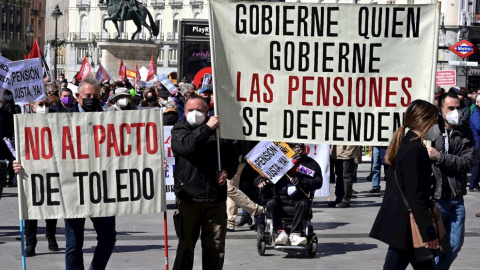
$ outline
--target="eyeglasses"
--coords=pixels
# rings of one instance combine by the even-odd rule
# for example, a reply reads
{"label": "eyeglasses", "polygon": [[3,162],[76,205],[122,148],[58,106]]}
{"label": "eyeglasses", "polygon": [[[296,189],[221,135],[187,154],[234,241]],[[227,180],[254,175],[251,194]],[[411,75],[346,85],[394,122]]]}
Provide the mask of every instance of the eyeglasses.
{"label": "eyeglasses", "polygon": [[52,93],[54,92],[47,92],[47,96],[48,94],[49,96],[54,94]]}

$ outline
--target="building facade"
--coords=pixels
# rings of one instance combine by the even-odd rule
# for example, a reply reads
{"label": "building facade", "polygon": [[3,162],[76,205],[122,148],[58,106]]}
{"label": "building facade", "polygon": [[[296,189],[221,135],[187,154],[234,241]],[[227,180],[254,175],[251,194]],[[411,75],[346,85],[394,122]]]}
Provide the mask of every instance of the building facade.
{"label": "building facade", "polygon": [[[69,80],[78,72],[85,56],[96,70],[100,64],[101,52],[98,48],[97,42],[113,39],[117,36],[117,32],[112,22],[107,21],[105,26],[108,32],[104,31],[102,24],[104,18],[108,17],[108,10],[106,4],[100,4],[98,0],[70,0],[66,1],[52,0],[47,0],[46,7],[46,17],[50,17],[46,22],[45,41],[48,55],[53,56],[55,34],[55,21],[49,16],[57,4],[63,14],[58,20],[57,25],[58,53],[57,64],[58,74],[64,73]],[[159,28],[159,35],[153,38],[154,43],[158,46],[158,53],[156,59],[157,73],[168,73],[177,69],[178,59],[178,36],[180,21],[184,18],[208,19],[208,0],[202,0],[174,0],[144,0],[139,2],[149,10]],[[136,28],[132,21],[127,21],[119,26],[121,34],[120,39],[130,39]],[[142,27],[142,32],[135,38],[145,40],[148,36],[148,31]],[[113,77],[117,77],[117,71],[109,70]],[[53,57],[50,57],[50,61],[53,67]]]}
{"label": "building facade", "polygon": [[[20,60],[24,54],[28,52],[33,40],[32,37],[26,35],[26,29],[29,24],[32,17],[32,10],[36,10],[40,3],[44,6],[45,0],[1,0],[0,3],[1,7],[0,12],[1,23],[0,24],[0,47],[3,55],[12,58],[11,60]],[[36,32],[41,38],[44,32],[44,26],[36,24]],[[34,20],[38,23],[38,19]]]}

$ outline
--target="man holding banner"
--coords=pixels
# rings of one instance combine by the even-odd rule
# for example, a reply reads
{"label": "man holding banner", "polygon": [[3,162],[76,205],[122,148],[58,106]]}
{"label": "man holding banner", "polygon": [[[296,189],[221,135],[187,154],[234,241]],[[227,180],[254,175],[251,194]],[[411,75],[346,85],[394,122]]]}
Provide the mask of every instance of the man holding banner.
{"label": "man holding banner", "polygon": [[[105,269],[114,247],[116,239],[115,220],[114,216],[106,217],[90,217],[97,235],[98,242],[90,267],[92,269]],[[65,233],[66,241],[65,262],[67,270],[71,270],[84,269],[83,253],[82,251],[84,239],[85,218],[65,218]],[[87,78],[79,85],[79,99],[78,108],[80,112],[88,112],[103,111],[99,105],[100,89],[100,83],[95,79],[91,78]],[[21,166],[19,162],[14,161],[14,169],[16,173],[19,173]]]}
{"label": "man holding banner", "polygon": [[[172,149],[175,157],[174,186],[177,210],[174,215],[174,222],[176,233],[179,239],[178,247],[173,269],[179,269],[184,270],[193,268],[195,245],[201,231],[202,251],[202,263],[203,269],[222,269],[224,261],[226,228],[226,209],[227,189],[226,180],[234,177],[238,164],[238,157],[232,142],[223,140],[219,143],[221,155],[218,157],[215,130],[221,125],[218,116],[207,118],[208,106],[200,96],[194,96],[186,102],[185,107],[186,121],[177,123],[171,131],[172,141]],[[218,163],[220,156],[222,170],[218,171]]]}

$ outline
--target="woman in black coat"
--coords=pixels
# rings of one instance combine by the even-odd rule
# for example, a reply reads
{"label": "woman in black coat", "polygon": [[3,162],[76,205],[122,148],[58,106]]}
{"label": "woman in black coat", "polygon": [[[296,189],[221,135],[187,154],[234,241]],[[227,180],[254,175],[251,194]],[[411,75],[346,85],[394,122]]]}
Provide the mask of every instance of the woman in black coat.
{"label": "woman in black coat", "polygon": [[[406,269],[409,263],[416,269],[435,269],[433,257],[429,249],[437,249],[439,244],[438,239],[429,215],[433,208],[433,198],[435,187],[435,181],[432,175],[431,163],[423,140],[433,140],[439,135],[440,131],[437,124],[438,110],[434,105],[422,100],[415,100],[409,106],[405,115],[404,124],[394,134],[385,158],[390,167],[387,176],[387,181],[385,195],[379,212],[370,233],[370,237],[377,239],[389,245],[383,269]],[[426,244],[425,248],[415,249],[413,245],[409,213],[400,193],[399,186],[402,191],[411,209],[423,240]]]}

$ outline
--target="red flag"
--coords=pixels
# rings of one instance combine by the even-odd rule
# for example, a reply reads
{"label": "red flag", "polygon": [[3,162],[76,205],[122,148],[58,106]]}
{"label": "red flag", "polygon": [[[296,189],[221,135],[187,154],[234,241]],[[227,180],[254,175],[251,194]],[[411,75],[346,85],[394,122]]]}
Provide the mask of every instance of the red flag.
{"label": "red flag", "polygon": [[41,54],[40,49],[38,44],[37,39],[35,39],[33,44],[32,47],[31,51],[29,55],[29,59],[37,58],[41,57]]}
{"label": "red flag", "polygon": [[123,60],[121,60],[119,74],[121,77],[122,82],[125,78],[127,74],[127,69],[126,64],[123,63]]}
{"label": "red flag", "polygon": [[153,54],[151,57],[150,64],[148,72],[146,81],[149,81],[154,79],[155,73],[154,61]]}
{"label": "red flag", "polygon": [[112,80],[112,78],[111,76],[105,68],[101,65],[100,65],[95,76],[95,78],[101,82],[102,83],[107,80]]}
{"label": "red flag", "polygon": [[92,68],[88,61],[87,57],[85,57],[83,61],[82,65],[78,73],[77,78],[79,81],[83,80],[88,77],[91,73],[92,72]]}
{"label": "red flag", "polygon": [[140,73],[137,62],[136,64],[136,81],[137,83],[140,82],[141,77]]}
{"label": "red flag", "polygon": [[124,63],[123,65],[123,61],[122,59],[120,63],[119,74],[117,75],[122,75],[122,70]]}

